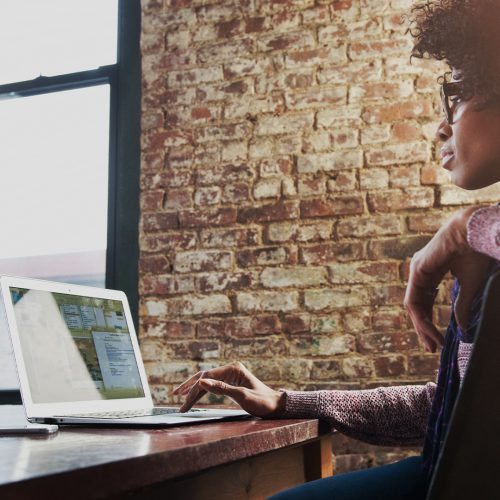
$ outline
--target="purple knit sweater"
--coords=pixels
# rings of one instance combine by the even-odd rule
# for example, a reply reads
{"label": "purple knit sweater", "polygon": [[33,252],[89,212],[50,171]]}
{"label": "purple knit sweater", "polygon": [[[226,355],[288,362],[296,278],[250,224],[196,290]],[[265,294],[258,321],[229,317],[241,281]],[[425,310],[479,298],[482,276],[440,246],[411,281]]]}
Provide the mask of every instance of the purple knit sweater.
{"label": "purple knit sweater", "polygon": [[[416,385],[385,387],[368,390],[339,390],[302,392],[286,391],[286,400],[285,411],[281,418],[319,418],[328,422],[337,430],[349,436],[369,443],[381,445],[422,445],[425,434],[427,422],[436,386],[432,381],[424,385]],[[467,237],[471,247],[500,261],[500,206],[477,209],[469,220]],[[460,342],[458,353],[459,381],[463,380],[472,349],[473,344]]]}

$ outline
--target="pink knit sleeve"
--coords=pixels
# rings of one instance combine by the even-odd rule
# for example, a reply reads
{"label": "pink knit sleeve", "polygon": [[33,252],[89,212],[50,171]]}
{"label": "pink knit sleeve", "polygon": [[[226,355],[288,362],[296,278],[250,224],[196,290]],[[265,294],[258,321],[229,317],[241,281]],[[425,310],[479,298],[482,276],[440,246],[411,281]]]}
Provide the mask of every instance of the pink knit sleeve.
{"label": "pink knit sleeve", "polygon": [[318,418],[326,421],[339,431],[349,436],[372,444],[397,446],[402,445],[419,445],[423,442],[427,421],[436,387],[434,383],[430,382],[425,385],[417,385],[384,387],[368,390],[342,390],[302,392],[286,391],[286,404],[284,414],[279,418]]}
{"label": "pink knit sleeve", "polygon": [[474,211],[468,222],[467,229],[467,238],[471,247],[475,250],[490,256],[500,261],[500,206],[484,207]]}

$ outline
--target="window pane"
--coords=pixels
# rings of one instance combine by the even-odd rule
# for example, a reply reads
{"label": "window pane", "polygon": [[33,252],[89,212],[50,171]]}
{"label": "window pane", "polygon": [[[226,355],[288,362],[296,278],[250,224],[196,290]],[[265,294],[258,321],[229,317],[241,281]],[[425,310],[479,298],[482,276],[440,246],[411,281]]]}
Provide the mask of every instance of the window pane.
{"label": "window pane", "polygon": [[117,43],[117,15],[118,9],[117,0],[1,0],[0,6],[0,84],[18,81],[30,80],[39,76],[50,76],[76,72],[116,63]]}
{"label": "window pane", "polygon": [[48,278],[74,282],[104,285],[107,236],[108,155],[109,141],[109,84],[87,88],[0,101],[0,134],[3,143],[0,149],[0,166],[2,170],[2,182],[0,186],[0,226],[2,230],[2,244],[0,248],[0,273]]}

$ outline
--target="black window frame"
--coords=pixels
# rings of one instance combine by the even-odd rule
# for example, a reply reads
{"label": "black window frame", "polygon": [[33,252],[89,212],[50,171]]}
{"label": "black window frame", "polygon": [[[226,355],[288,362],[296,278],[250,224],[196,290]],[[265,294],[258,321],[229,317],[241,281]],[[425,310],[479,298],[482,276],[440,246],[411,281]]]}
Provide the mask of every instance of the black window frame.
{"label": "black window frame", "polygon": [[[140,0],[118,0],[118,20],[117,61],[115,65],[104,66],[91,70],[48,77],[40,77],[30,80],[0,85],[0,99],[30,96],[93,86],[108,83],[110,87],[109,166],[107,250],[105,288],[123,290],[128,298],[134,323],[138,332],[138,284],[140,192],[139,188],[140,174],[140,111],[141,89],[141,60],[140,49],[141,9]],[[21,402],[16,391],[0,391],[0,403]]]}

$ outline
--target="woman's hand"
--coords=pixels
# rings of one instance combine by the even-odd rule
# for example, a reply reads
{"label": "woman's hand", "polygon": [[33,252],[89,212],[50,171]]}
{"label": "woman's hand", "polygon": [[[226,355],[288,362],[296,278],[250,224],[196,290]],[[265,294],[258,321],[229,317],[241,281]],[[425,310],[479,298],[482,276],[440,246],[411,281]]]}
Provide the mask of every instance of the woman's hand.
{"label": "woman's hand", "polygon": [[284,393],[272,389],[258,379],[240,362],[237,362],[207,371],[199,372],[173,390],[174,395],[185,395],[186,399],[180,409],[181,412],[186,412],[203,396],[208,392],[230,397],[246,411],[254,416],[267,417],[280,414],[284,409]]}
{"label": "woman's hand", "polygon": [[413,256],[410,266],[410,273],[404,301],[418,336],[422,341],[427,351],[435,352],[437,345],[443,345],[443,337],[432,322],[432,311],[436,294],[436,288],[449,270],[458,279],[460,286],[460,292],[455,304],[455,316],[460,327],[465,328],[468,324],[470,308],[475,295],[484,282],[488,268],[491,262],[490,258],[471,249],[467,241],[467,222],[477,207],[470,207],[453,215],[439,230],[424,248],[419,251]]}

